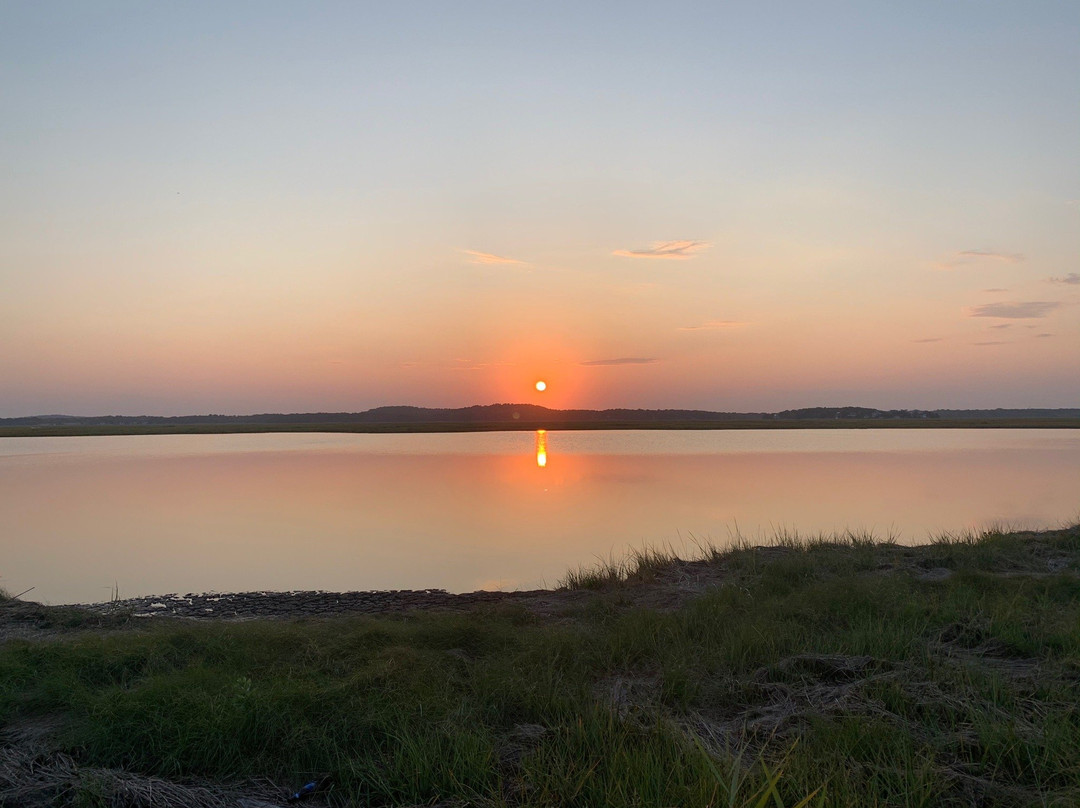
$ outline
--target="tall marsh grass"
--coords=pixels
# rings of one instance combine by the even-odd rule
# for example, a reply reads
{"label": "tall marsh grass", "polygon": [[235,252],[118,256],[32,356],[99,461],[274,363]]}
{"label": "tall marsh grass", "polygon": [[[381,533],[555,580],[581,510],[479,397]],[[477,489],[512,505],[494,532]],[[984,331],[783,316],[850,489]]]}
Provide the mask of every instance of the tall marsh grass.
{"label": "tall marsh grass", "polygon": [[681,562],[702,562],[721,564],[746,555],[761,547],[770,548],[776,547],[803,553],[820,548],[866,549],[883,545],[890,546],[897,544],[897,535],[890,532],[880,536],[869,530],[848,530],[837,533],[819,533],[803,534],[793,529],[780,527],[767,537],[754,539],[735,532],[725,545],[718,545],[709,540],[691,536],[688,544],[689,552],[679,553],[670,545],[648,546],[630,549],[622,558],[598,559],[594,564],[580,566],[567,572],[557,583],[557,589],[598,589],[630,583],[650,583],[656,579],[657,573]]}

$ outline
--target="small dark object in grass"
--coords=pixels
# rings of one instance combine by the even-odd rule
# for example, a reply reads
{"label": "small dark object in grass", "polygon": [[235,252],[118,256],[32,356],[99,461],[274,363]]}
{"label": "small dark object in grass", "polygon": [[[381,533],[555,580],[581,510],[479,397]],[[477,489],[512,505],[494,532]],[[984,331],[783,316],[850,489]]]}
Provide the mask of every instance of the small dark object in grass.
{"label": "small dark object in grass", "polygon": [[303,786],[295,793],[288,797],[287,802],[294,803],[305,799],[316,793],[326,790],[330,780],[328,776],[323,777],[309,782]]}

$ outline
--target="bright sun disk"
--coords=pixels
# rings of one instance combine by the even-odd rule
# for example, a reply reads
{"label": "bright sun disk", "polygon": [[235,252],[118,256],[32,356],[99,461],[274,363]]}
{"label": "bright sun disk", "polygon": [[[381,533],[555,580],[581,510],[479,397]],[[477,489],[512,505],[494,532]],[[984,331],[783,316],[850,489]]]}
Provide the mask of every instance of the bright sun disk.
{"label": "bright sun disk", "polygon": [[540,380],[535,383],[535,387],[537,391],[543,391],[547,388],[546,382]]}

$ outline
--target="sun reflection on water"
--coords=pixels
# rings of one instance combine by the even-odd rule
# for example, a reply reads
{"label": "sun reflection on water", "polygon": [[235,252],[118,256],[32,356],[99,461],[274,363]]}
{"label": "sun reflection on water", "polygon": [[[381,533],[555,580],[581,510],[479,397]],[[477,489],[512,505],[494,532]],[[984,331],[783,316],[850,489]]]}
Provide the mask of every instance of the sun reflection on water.
{"label": "sun reflection on water", "polygon": [[545,429],[539,429],[536,433],[536,462],[538,467],[546,467],[547,463],[547,434]]}

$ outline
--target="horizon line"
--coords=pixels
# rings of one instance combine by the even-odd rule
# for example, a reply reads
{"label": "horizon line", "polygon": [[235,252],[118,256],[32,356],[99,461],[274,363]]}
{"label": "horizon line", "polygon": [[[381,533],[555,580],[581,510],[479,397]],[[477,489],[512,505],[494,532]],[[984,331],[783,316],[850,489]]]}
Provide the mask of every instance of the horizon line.
{"label": "horizon line", "polygon": [[691,412],[724,415],[770,415],[807,410],[865,410],[884,413],[897,412],[928,413],[961,411],[968,412],[1022,411],[1031,410],[1058,411],[1080,411],[1080,407],[1047,407],[1033,406],[1011,407],[894,407],[890,408],[874,407],[853,404],[800,406],[777,410],[716,410],[697,407],[644,407],[622,406],[597,408],[581,407],[559,408],[529,402],[491,402],[493,403],[445,407],[437,407],[406,404],[385,404],[362,410],[317,410],[285,412],[251,412],[235,414],[210,412],[175,415],[157,415],[148,413],[128,414],[113,413],[88,415],[75,415],[64,413],[39,413],[15,416],[0,416],[0,422],[33,419],[77,419],[126,418],[182,419],[191,418],[255,418],[341,415],[346,416],[362,415],[385,409],[409,409],[447,412],[496,407],[538,408],[552,412],[585,412],[598,413],[620,411],[660,413],[665,412]]}

